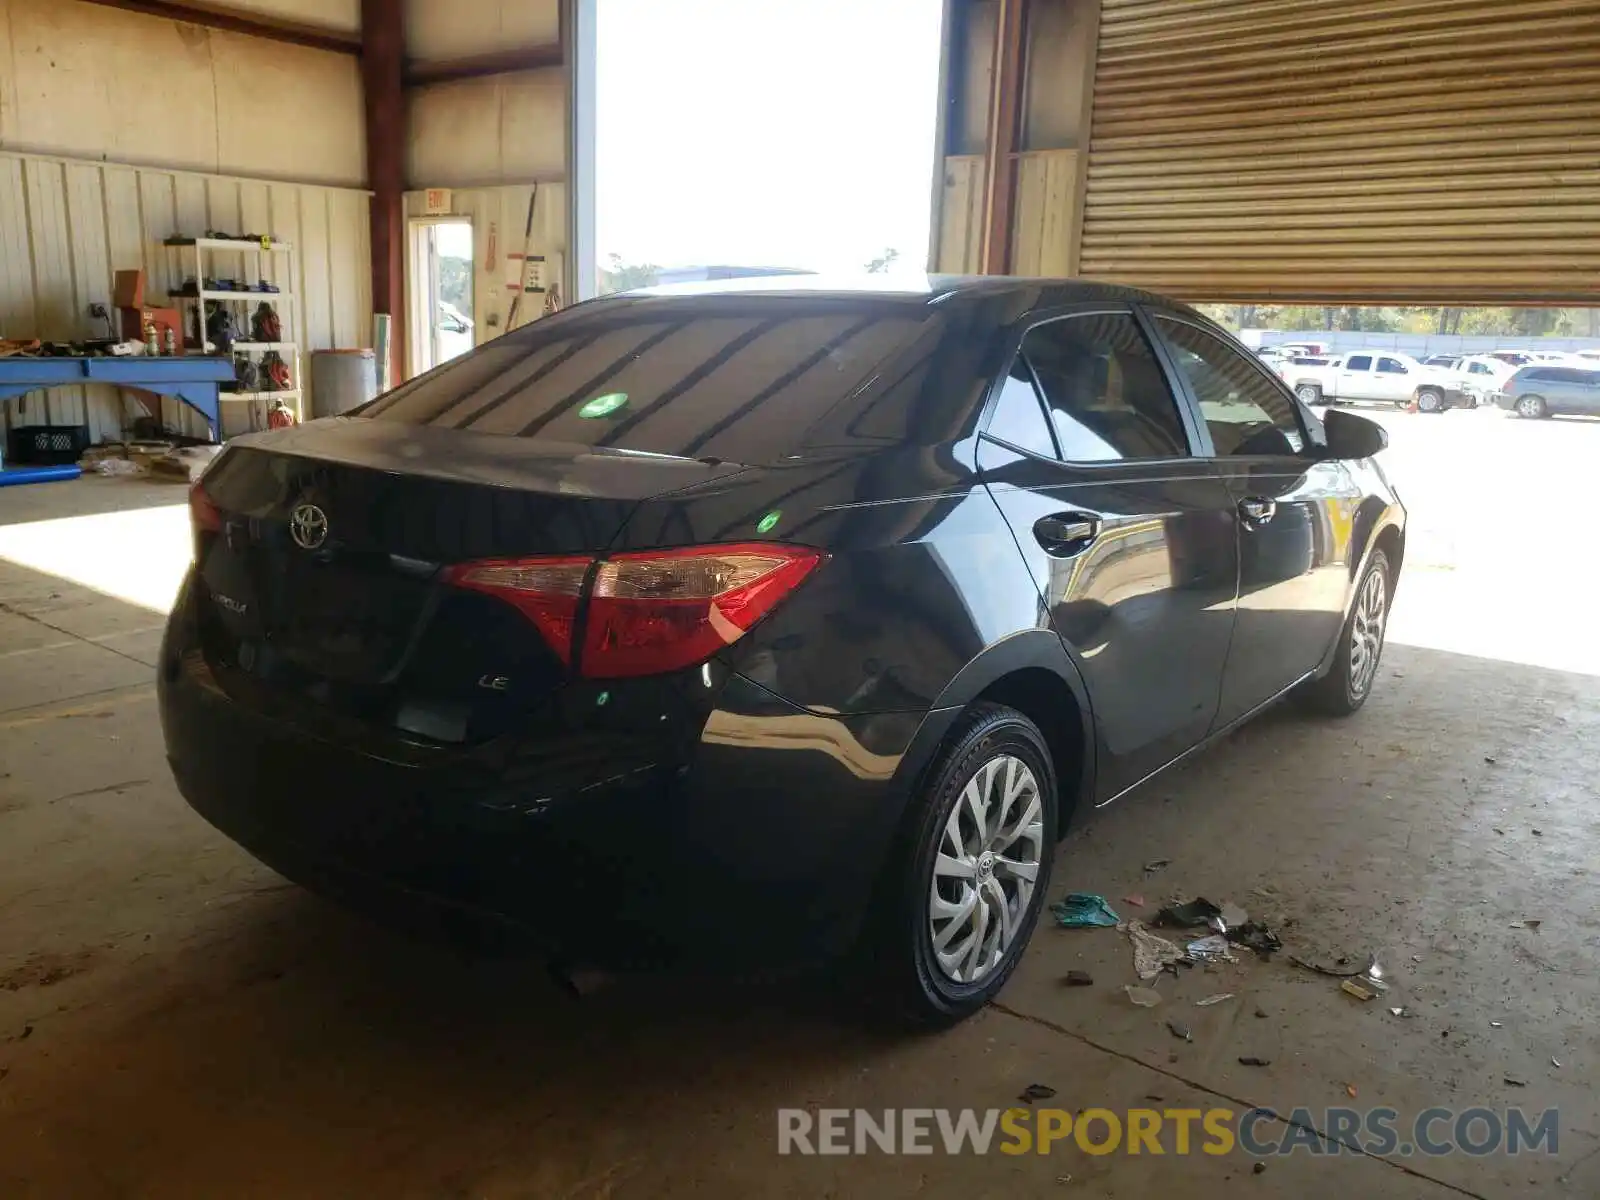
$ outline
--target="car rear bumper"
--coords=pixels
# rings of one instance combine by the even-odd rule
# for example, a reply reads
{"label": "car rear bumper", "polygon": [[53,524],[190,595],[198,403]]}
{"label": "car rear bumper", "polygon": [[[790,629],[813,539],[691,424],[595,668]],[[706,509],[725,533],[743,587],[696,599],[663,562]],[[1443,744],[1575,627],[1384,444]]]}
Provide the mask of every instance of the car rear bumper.
{"label": "car rear bumper", "polygon": [[497,753],[404,761],[316,735],[295,722],[263,716],[231,697],[196,647],[180,601],[163,648],[158,698],[169,761],[182,794],[196,811],[257,858],[297,882],[393,924],[434,929],[456,923],[485,924],[558,957],[600,966],[786,961],[844,950],[853,940],[900,822],[920,729],[947,719],[946,714],[891,713],[842,720],[801,710],[739,675],[727,674],[686,749],[620,737],[614,753],[584,755],[578,749],[595,730],[569,727],[537,732]]}

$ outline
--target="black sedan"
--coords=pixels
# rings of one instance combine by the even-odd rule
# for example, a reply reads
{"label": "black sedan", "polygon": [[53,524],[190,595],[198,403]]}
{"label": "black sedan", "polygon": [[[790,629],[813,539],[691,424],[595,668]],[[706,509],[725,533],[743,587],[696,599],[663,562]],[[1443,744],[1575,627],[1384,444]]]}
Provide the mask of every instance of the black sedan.
{"label": "black sedan", "polygon": [[641,293],[585,303],[504,336],[342,417],[233,440],[191,492],[196,560],[171,617],[159,666],[161,711],[170,762],[185,797],[219,828],[290,878],[372,912],[497,924],[578,965],[700,963],[860,951],[886,997],[926,1020],[961,1017],[997,993],[1015,965],[1046,898],[1054,844],[1074,809],[1108,803],[1292,691],[1336,715],[1359,709],[1372,688],[1405,544],[1404,510],[1372,457],[1386,445],[1381,427],[1343,411],[1318,419],[1231,337],[1193,310],[1141,293],[1083,282],[937,278],[905,292],[787,278]]}

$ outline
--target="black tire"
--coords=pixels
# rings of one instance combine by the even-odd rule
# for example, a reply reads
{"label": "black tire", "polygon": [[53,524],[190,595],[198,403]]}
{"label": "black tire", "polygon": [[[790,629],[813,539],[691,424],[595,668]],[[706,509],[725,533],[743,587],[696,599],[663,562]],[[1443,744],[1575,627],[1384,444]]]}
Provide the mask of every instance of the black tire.
{"label": "black tire", "polygon": [[1525,395],[1517,398],[1514,408],[1517,417],[1540,419],[1550,416],[1548,406],[1542,397],[1534,395]]}
{"label": "black tire", "polygon": [[1444,393],[1434,388],[1420,388],[1416,394],[1416,401],[1418,412],[1433,414],[1444,412]]}
{"label": "black tire", "polygon": [[[999,992],[1020,960],[1048,896],[1058,811],[1057,774],[1044,737],[1036,725],[1019,711],[982,701],[959,719],[926,775],[879,892],[882,901],[862,947],[879,988],[878,998],[896,1023],[935,1027],[952,1024],[974,1013]],[[1043,836],[1032,894],[997,965],[975,982],[957,982],[940,967],[935,953],[929,913],[935,864],[951,813],[981,768],[1004,754],[1020,760],[1033,773],[1042,810]]]}
{"label": "black tire", "polygon": [[1308,383],[1303,383],[1296,386],[1294,390],[1301,402],[1309,406],[1318,406],[1325,403],[1323,391],[1319,385]]}
{"label": "black tire", "polygon": [[[1305,690],[1305,697],[1313,709],[1326,715],[1340,717],[1351,715],[1360,709],[1370,695],[1380,663],[1390,606],[1392,602],[1394,577],[1385,551],[1375,550],[1357,587],[1349,616],[1341,631],[1333,665],[1326,675],[1309,683]],[[1381,574],[1383,593],[1383,621],[1372,667],[1363,684],[1353,677],[1353,646],[1363,598],[1370,579],[1376,573]]]}

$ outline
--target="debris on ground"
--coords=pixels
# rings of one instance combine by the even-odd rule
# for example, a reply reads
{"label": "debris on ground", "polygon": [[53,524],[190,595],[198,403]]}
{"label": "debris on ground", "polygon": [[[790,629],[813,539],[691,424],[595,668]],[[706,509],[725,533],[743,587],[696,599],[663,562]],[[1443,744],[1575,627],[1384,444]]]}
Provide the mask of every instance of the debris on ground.
{"label": "debris on ground", "polygon": [[1264,959],[1282,949],[1282,941],[1275,932],[1262,923],[1247,921],[1236,926],[1230,925],[1225,935],[1230,942],[1255,952]]}
{"label": "debris on ground", "polygon": [[1347,1083],[1346,1082],[1345,1087],[1347,1094],[1350,1098],[1357,1098],[1357,1089],[1355,1085]]}
{"label": "debris on ground", "polygon": [[1520,1088],[1528,1086],[1526,1081],[1507,1076],[1503,1081],[1510,1086]]}
{"label": "debris on ground", "polygon": [[1093,986],[1093,976],[1087,972],[1079,970],[1069,970],[1063,980],[1066,986],[1075,987],[1084,987]]}
{"label": "debris on ground", "polygon": [[1388,1008],[1392,1016],[1403,1018],[1413,1016],[1405,1006],[1402,1006]]}
{"label": "debris on ground", "polygon": [[1224,935],[1216,934],[1189,942],[1186,948],[1188,956],[1192,961],[1207,962],[1223,962],[1234,963],[1238,961],[1231,953],[1229,943]]}
{"label": "debris on ground", "polygon": [[1187,1042],[1192,1042],[1193,1038],[1190,1030],[1186,1023],[1176,1019],[1167,1021],[1167,1026],[1172,1035]]}
{"label": "debris on ground", "polygon": [[1266,1019],[1269,1015],[1266,1011],[1258,1007],[1255,1009],[1254,1016],[1259,1019]]}
{"label": "debris on ground", "polygon": [[1056,1089],[1047,1085],[1034,1083],[1028,1085],[1019,1096],[1019,1100],[1030,1104],[1036,1100],[1050,1099],[1056,1096]]}
{"label": "debris on ground", "polygon": [[1556,1058],[1552,1057],[1551,1064],[1558,1069],[1562,1067],[1562,1063]]}
{"label": "debris on ground", "polygon": [[1071,928],[1093,928],[1118,926],[1120,919],[1102,895],[1082,893],[1070,893],[1050,908],[1060,926]]}
{"label": "debris on ground", "polygon": [[1503,1028],[1503,1022],[1495,1021],[1491,1021],[1490,1024],[1491,1028]]}
{"label": "debris on ground", "polygon": [[1293,964],[1323,975],[1339,978],[1349,978],[1361,974],[1366,970],[1364,966],[1347,969],[1348,959],[1342,958],[1338,960],[1338,965],[1334,967],[1329,967],[1306,960],[1291,954],[1288,960]]}
{"label": "debris on ground", "polygon": [[1253,1164],[1252,1173],[1258,1175],[1264,1173],[1267,1168],[1266,1162],[1262,1161],[1257,1161]]}
{"label": "debris on ground", "polygon": [[1133,920],[1119,927],[1129,938],[1133,945],[1134,965],[1136,976],[1145,981],[1156,978],[1168,964],[1175,964],[1185,956],[1176,944],[1149,932],[1141,921]]}
{"label": "debris on ground", "polygon": [[1141,908],[1145,906],[1145,899],[1143,894],[1128,894],[1123,897],[1124,902],[1132,906]]}
{"label": "debris on ground", "polygon": [[1237,1061],[1242,1065],[1253,1067],[1267,1067],[1271,1065],[1271,1060],[1255,1056],[1240,1056]]}
{"label": "debris on ground", "polygon": [[1222,909],[1203,897],[1185,902],[1165,905],[1158,912],[1153,922],[1154,926],[1168,928],[1182,928],[1209,927],[1210,922],[1221,917]]}
{"label": "debris on ground", "polygon": [[1228,930],[1244,925],[1249,921],[1248,913],[1241,907],[1234,903],[1225,901],[1222,905],[1220,916]]}
{"label": "debris on ground", "polygon": [[1497,760],[1495,756],[1487,755],[1484,758],[1484,763],[1492,765],[1496,764]]}
{"label": "debris on ground", "polygon": [[1153,989],[1130,985],[1124,985],[1124,990],[1132,1003],[1137,1006],[1147,1008],[1153,1007],[1161,1003],[1162,998],[1160,994]]}
{"label": "debris on ground", "polygon": [[1513,929],[1526,929],[1532,931],[1537,931],[1542,924],[1542,919],[1524,919],[1518,921],[1512,922],[1509,927]]}
{"label": "debris on ground", "polygon": [[1171,864],[1171,860],[1163,858],[1150,861],[1144,864],[1143,871],[1147,874],[1153,874],[1167,867]]}
{"label": "debris on ground", "polygon": [[1539,837],[1543,837],[1543,831],[1538,828],[1533,828],[1531,831],[1534,836]]}
{"label": "debris on ground", "polygon": [[1341,985],[1341,990],[1361,1001],[1370,1001],[1375,998],[1376,993],[1359,984],[1353,979],[1345,979]]}
{"label": "debris on ground", "polygon": [[1220,993],[1195,1001],[1196,1007],[1209,1007],[1234,998],[1235,993]]}

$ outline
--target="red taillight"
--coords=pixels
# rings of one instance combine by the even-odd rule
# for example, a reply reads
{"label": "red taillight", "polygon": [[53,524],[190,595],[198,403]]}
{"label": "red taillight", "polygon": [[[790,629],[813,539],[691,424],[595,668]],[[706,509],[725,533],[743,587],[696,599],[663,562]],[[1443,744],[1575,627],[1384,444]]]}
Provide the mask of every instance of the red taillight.
{"label": "red taillight", "polygon": [[518,609],[535,625],[564,663],[569,663],[575,622],[586,576],[594,561],[588,558],[549,558],[520,560],[486,560],[446,567],[444,581],[456,587],[482,592],[500,598]]}
{"label": "red taillight", "polygon": [[793,590],[822,560],[822,553],[810,549],[763,542],[620,554],[598,561],[580,557],[477,562],[446,568],[446,582],[495,595],[515,606],[533,621],[562,660],[570,663],[575,621],[582,601],[588,599],[579,667],[584,678],[616,678],[665,673],[701,663],[740,637]]}
{"label": "red taillight", "polygon": [[194,558],[198,564],[201,554],[201,534],[206,533],[220,533],[223,526],[222,514],[210,496],[205,492],[201,481],[196,481],[189,490],[188,500],[191,517],[193,550]]}

